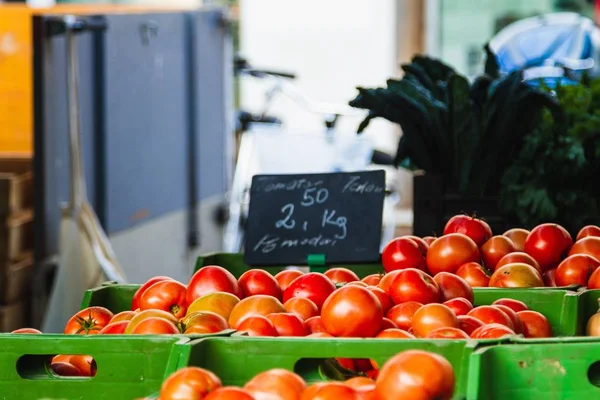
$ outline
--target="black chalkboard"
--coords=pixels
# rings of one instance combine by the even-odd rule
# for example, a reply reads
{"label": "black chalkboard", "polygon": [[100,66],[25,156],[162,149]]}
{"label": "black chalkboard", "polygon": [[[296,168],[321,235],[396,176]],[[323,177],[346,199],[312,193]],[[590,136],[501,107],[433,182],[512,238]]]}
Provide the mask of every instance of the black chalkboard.
{"label": "black chalkboard", "polygon": [[378,170],[347,173],[305,174],[283,175],[257,175],[253,177],[250,193],[249,212],[246,229],[244,261],[249,265],[307,265],[309,258],[325,260],[326,264],[375,262],[379,260],[383,207],[385,192],[385,171]]}

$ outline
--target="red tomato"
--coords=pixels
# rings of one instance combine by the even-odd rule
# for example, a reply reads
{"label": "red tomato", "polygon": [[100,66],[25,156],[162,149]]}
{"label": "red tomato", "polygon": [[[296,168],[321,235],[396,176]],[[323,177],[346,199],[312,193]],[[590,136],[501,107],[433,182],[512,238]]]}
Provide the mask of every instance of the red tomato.
{"label": "red tomato", "polygon": [[489,284],[489,277],[481,266],[481,265],[476,262],[470,262],[464,264],[457,269],[456,275],[462,278],[472,287],[487,287]]}
{"label": "red tomato", "polygon": [[392,282],[401,270],[396,270],[389,273],[386,273],[381,279],[377,286],[389,294],[389,288]]}
{"label": "red tomato", "polygon": [[458,233],[452,233],[439,238],[431,244],[426,259],[428,268],[431,274],[435,275],[440,272],[448,272],[455,273],[459,267],[468,262],[476,262],[480,261],[480,255],[479,250],[475,242],[465,235]]}
{"label": "red tomato", "polygon": [[279,336],[305,336],[308,334],[307,329],[303,320],[295,314],[289,313],[275,313],[267,315],[267,317],[273,324],[276,329]]}
{"label": "red tomato", "polygon": [[483,220],[465,215],[456,215],[449,220],[444,228],[443,235],[447,235],[453,233],[457,233],[465,235],[472,239],[478,247],[484,244],[493,235],[490,226]]}
{"label": "red tomato", "polygon": [[54,373],[59,376],[83,376],[81,371],[76,367],[69,362],[55,362],[51,364],[51,368]]}
{"label": "red tomato", "polygon": [[180,333],[180,332],[176,325],[172,322],[168,320],[161,318],[156,317],[152,317],[143,320],[136,325],[131,332],[131,334],[176,334]]}
{"label": "red tomato", "polygon": [[543,273],[539,265],[535,259],[526,253],[522,252],[514,252],[508,254],[500,259],[500,260],[496,265],[494,269],[495,270],[502,266],[513,263],[524,263],[530,265],[540,272],[540,274]]}
{"label": "red tomato", "polygon": [[533,267],[527,264],[521,263],[513,263],[502,266],[495,271],[490,278],[489,287],[518,288],[543,287],[544,283],[541,274]]}
{"label": "red tomato", "polygon": [[543,271],[556,267],[567,252],[573,243],[571,236],[561,225],[547,223],[536,226],[529,234],[525,242],[525,252],[531,256],[536,260]]}
{"label": "red tomato", "polygon": [[471,338],[476,339],[494,339],[501,338],[507,336],[513,335],[515,334],[513,330],[506,326],[501,324],[491,323],[493,324],[486,324],[474,330],[471,334]]}
{"label": "red tomato", "polygon": [[584,238],[585,237],[591,236],[600,237],[600,227],[593,225],[589,225],[584,227],[579,231],[579,232],[576,238],[576,241],[580,241],[579,240]]}
{"label": "red tomato", "polygon": [[261,373],[252,378],[243,388],[258,399],[271,399],[292,400],[299,399],[302,393],[305,389],[306,385],[302,378],[292,372],[281,369],[273,369]]}
{"label": "red tomato", "polygon": [[368,286],[367,289],[373,293],[378,299],[382,307],[382,308],[384,315],[388,312],[390,308],[394,305],[391,298],[385,291],[380,288],[376,286]]}
{"label": "red tomato", "polygon": [[528,306],[523,302],[515,299],[507,298],[502,298],[493,302],[492,305],[501,305],[506,306],[510,308],[515,312],[523,311],[524,310],[528,310]]}
{"label": "red tomato", "polygon": [[458,328],[458,321],[456,316],[450,308],[442,304],[426,304],[418,309],[413,316],[412,321],[412,330],[417,337],[425,337],[432,331],[439,328],[449,327]]}
{"label": "red tomato", "polygon": [[36,329],[32,328],[21,328],[11,332],[11,333],[16,334],[42,334],[42,332]]}
{"label": "red tomato", "polygon": [[105,326],[98,334],[124,334],[127,327],[129,323],[129,321],[120,321],[116,322],[112,322]]}
{"label": "red tomato", "polygon": [[482,326],[484,326],[483,322],[471,316],[465,315],[461,315],[457,317],[459,324],[459,328],[469,335],[472,335],[473,331]]}
{"label": "red tomato", "polygon": [[273,337],[278,336],[277,330],[272,322],[267,317],[260,315],[253,315],[255,316],[250,316],[242,320],[238,326],[237,330],[240,332],[244,332],[248,334],[248,336],[268,336]]}
{"label": "red tomato", "polygon": [[284,382],[293,388],[297,393],[301,394],[307,387],[306,383],[303,378],[298,375],[297,374],[282,368],[274,368],[261,373],[255,376],[249,383],[260,379],[264,377],[281,378]]}
{"label": "red tomato", "polygon": [[345,285],[349,286],[352,285],[364,287],[366,287],[370,286],[365,283],[366,282],[358,281],[355,281],[346,283],[342,284]]}
{"label": "red tomato", "polygon": [[360,281],[359,277],[352,271],[346,268],[337,267],[339,268],[332,268],[326,271],[324,274],[326,276],[335,284],[352,282],[356,281]]}
{"label": "red tomato", "polygon": [[181,318],[185,315],[187,310],[186,297],[187,287],[179,282],[172,280],[165,280],[156,283],[149,287],[142,295],[140,299],[140,310],[157,309],[172,313],[177,318]]}
{"label": "red tomato", "polygon": [[220,380],[214,373],[199,367],[185,367],[172,374],[163,382],[159,396],[161,400],[178,400],[182,399],[193,400],[203,400],[207,394],[212,392],[223,385]]}
{"label": "red tomato", "polygon": [[379,400],[421,399],[451,400],[454,393],[455,385],[455,375],[451,364],[443,357],[437,354],[420,350],[407,350],[400,353],[388,360],[380,370],[376,383],[376,392]]}
{"label": "red tomato", "polygon": [[310,300],[306,298],[294,297],[285,302],[283,305],[285,309],[288,313],[292,313],[297,315],[304,321],[308,320],[308,319],[319,315],[319,310],[315,303]]}
{"label": "red tomato", "polygon": [[238,284],[242,292],[244,297],[247,297],[258,294],[269,295],[281,299],[282,297],[282,292],[278,283],[272,275],[265,270],[257,269],[250,269],[242,274],[238,280]]}
{"label": "red tomato", "polygon": [[91,377],[95,376],[97,371],[97,366],[95,360],[91,356],[87,355],[71,355],[69,362],[74,366],[80,371],[82,376]]}
{"label": "red tomato", "polygon": [[414,268],[426,271],[426,264],[424,254],[417,243],[414,240],[404,237],[392,239],[384,248],[381,257],[384,270],[388,272],[401,269]]}
{"label": "red tomato", "polygon": [[[556,268],[554,268],[546,271],[542,276],[542,278],[546,287],[557,287],[555,279],[556,273]],[[588,285],[589,287],[589,282]]]}
{"label": "red tomato", "polygon": [[517,252],[524,252],[526,239],[530,232],[528,230],[519,228],[515,228],[507,231],[503,234],[505,236],[512,240],[513,243]]}
{"label": "red tomato", "polygon": [[195,312],[187,315],[179,322],[182,326],[181,330],[185,334],[206,334],[217,333],[229,329],[228,321],[220,315],[209,311],[204,311],[202,312]]}
{"label": "red tomato", "polygon": [[498,235],[500,236],[494,236],[484,243],[480,249],[481,255],[484,265],[493,270],[495,269],[497,264],[502,258],[508,254],[516,251],[514,243],[506,236]]}
{"label": "red tomato", "polygon": [[205,266],[196,271],[190,280],[187,291],[186,298],[187,304],[192,304],[193,301],[206,294],[214,292],[226,292],[234,294],[241,299],[243,296],[242,292],[235,277],[228,271],[222,267],[212,265],[214,266]]}
{"label": "red tomato", "polygon": [[523,333],[526,338],[539,338],[552,337],[552,329],[550,324],[547,318],[542,314],[538,312],[530,310],[527,310],[516,313],[521,322],[523,326]]}
{"label": "red tomato", "polygon": [[133,311],[124,311],[117,314],[116,314],[111,318],[110,323],[113,323],[123,321],[129,321],[139,312]]}
{"label": "red tomato", "polygon": [[327,298],[336,288],[335,284],[323,274],[312,272],[298,277],[292,282],[284,292],[283,297],[284,302],[293,297],[302,297],[307,298],[314,302],[317,306],[320,309]]}
{"label": "red tomato", "polygon": [[253,295],[255,296],[248,297],[242,300],[235,305],[230,313],[228,321],[231,328],[236,329],[243,319],[252,316],[265,316],[272,313],[280,313],[285,312],[285,308],[277,298],[265,295]]}
{"label": "red tomato", "polygon": [[210,393],[202,400],[255,400],[255,397],[247,391],[237,387],[229,386],[218,388]]}
{"label": "red tomato", "polygon": [[391,308],[386,315],[386,317],[396,324],[398,328],[408,331],[412,329],[412,319],[416,311],[424,305],[418,302],[413,301],[409,301],[404,303],[399,304]]}
{"label": "red tomato", "polygon": [[461,297],[466,299],[472,303],[473,301],[473,290],[467,281],[457,275],[446,272],[440,272],[433,277],[434,281],[438,284],[441,294],[440,299],[442,302],[448,300]]}
{"label": "red tomato", "polygon": [[422,254],[426,254],[429,248],[429,243],[422,238],[412,235],[404,235],[403,238],[407,238],[413,240],[419,247],[422,252]]}
{"label": "red tomato", "polygon": [[600,268],[597,268],[591,275],[589,278],[587,285],[587,289],[589,290],[596,289],[600,289]]}
{"label": "red tomato", "polygon": [[429,275],[422,271],[411,268],[400,270],[389,287],[388,293],[391,297],[393,302],[397,304],[403,303],[409,301],[416,301],[424,304],[438,302],[440,298],[440,290],[436,282]]}
{"label": "red tomato", "polygon": [[174,324],[178,324],[178,319],[168,312],[162,310],[154,309],[142,311],[136,314],[129,323],[126,328],[125,331],[126,334],[130,334],[135,329],[138,324],[146,319],[151,318],[161,318],[170,321]]}
{"label": "red tomato", "polygon": [[492,306],[495,307],[499,309],[505,313],[510,319],[513,325],[513,330],[516,334],[520,334],[523,332],[523,328],[522,324],[515,311],[511,308],[507,306],[497,304]]}
{"label": "red tomato", "polygon": [[345,384],[355,390],[359,396],[361,400],[377,400],[375,389],[376,390],[375,380],[367,377],[359,376],[358,377],[354,377],[345,381]]}
{"label": "red tomato", "polygon": [[426,236],[422,238],[429,246],[438,238],[436,237],[430,236]]}
{"label": "red tomato", "polygon": [[278,283],[283,293],[295,278],[305,274],[303,271],[297,270],[292,269],[290,270],[285,270],[281,271],[274,276]]}
{"label": "red tomato", "polygon": [[382,324],[380,330],[381,331],[392,328],[397,328],[397,326],[394,322],[389,319],[384,317],[382,320]]}
{"label": "red tomato", "polygon": [[352,388],[341,382],[323,382],[309,387],[302,396],[302,400],[338,400],[342,399],[346,400],[361,400],[357,392]]}
{"label": "red tomato", "polygon": [[504,325],[508,327],[512,330],[515,328],[509,316],[503,311],[493,306],[485,305],[476,307],[466,315],[476,318],[480,320],[485,324],[491,324],[495,323]]}
{"label": "red tomato", "polygon": [[332,338],[335,337],[331,335],[326,332],[315,332],[305,336],[308,338]]}
{"label": "red tomato", "polygon": [[95,306],[94,306],[83,309],[70,318],[65,327],[64,334],[96,334],[109,323],[114,314],[111,311],[103,307]]}
{"label": "red tomato", "polygon": [[600,237],[592,236],[588,236],[576,242],[573,246],[568,254],[570,255],[579,254],[586,254],[600,260]]}
{"label": "red tomato", "polygon": [[456,316],[467,315],[467,313],[473,309],[472,302],[464,298],[460,297],[456,297],[446,301],[443,304],[450,308]]}
{"label": "red tomato", "polygon": [[381,339],[414,339],[415,337],[414,335],[410,333],[405,330],[394,328],[389,328],[384,330],[383,330],[376,335],[376,338]]}
{"label": "red tomato", "polygon": [[434,330],[430,332],[425,338],[430,339],[469,339],[469,335],[462,330],[458,328],[450,327],[443,327]]}
{"label": "red tomato", "polygon": [[309,318],[305,322],[305,324],[307,328],[307,331],[311,333],[327,333],[327,331],[322,321],[321,316],[317,316]]}
{"label": "red tomato", "polygon": [[328,333],[340,337],[374,337],[379,331],[381,326],[383,315],[381,304],[376,296],[370,290],[357,286],[344,286],[329,296],[323,305],[321,313],[321,319]]}
{"label": "red tomato", "polygon": [[573,285],[586,286],[591,275],[600,265],[599,261],[593,257],[586,254],[575,254],[568,257],[560,263],[555,272],[555,281],[557,286],[566,286]]}
{"label": "red tomato", "polygon": [[166,280],[173,280],[169,277],[165,276],[154,276],[156,277],[151,278],[136,291],[133,297],[132,301],[131,310],[135,310],[139,308],[139,301],[141,297],[141,296],[145,291],[145,290],[151,286],[155,283]]}
{"label": "red tomato", "polygon": [[378,286],[383,276],[383,274],[372,274],[363,278],[361,281],[365,283],[370,286]]}

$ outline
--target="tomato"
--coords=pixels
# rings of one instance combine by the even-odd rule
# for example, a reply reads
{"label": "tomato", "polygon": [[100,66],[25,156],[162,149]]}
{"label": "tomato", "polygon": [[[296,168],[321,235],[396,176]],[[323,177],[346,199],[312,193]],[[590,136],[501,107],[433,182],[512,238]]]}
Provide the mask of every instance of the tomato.
{"label": "tomato", "polygon": [[380,370],[376,383],[376,392],[379,400],[422,399],[451,400],[454,393],[455,383],[455,375],[451,364],[443,357],[437,354],[420,350],[408,350],[400,353],[388,360]]}
{"label": "tomato", "polygon": [[556,273],[556,268],[554,268],[546,271],[542,276],[542,278],[546,287],[557,287],[555,279]]}
{"label": "tomato", "polygon": [[111,318],[110,323],[113,323],[123,321],[129,321],[138,313],[134,311],[124,311],[117,314],[116,314]]}
{"label": "tomato", "polygon": [[51,361],[51,365],[53,363],[63,362],[70,363],[71,355],[59,355],[61,354],[54,356]]}
{"label": "tomato", "polygon": [[467,236],[475,242],[478,247],[483,245],[492,235],[492,231],[489,225],[484,221],[480,219],[466,215],[456,215],[449,220],[444,228],[443,235],[446,235],[456,233],[462,234]]}
{"label": "tomato", "polygon": [[448,327],[458,328],[458,321],[456,316],[450,308],[442,304],[426,304],[418,309],[413,316],[412,321],[412,330],[417,337],[425,337],[432,331],[439,328]]}
{"label": "tomato", "polygon": [[327,333],[327,331],[322,321],[321,316],[317,316],[309,318],[305,322],[305,324],[307,328],[307,331],[311,333]]}
{"label": "tomato", "polygon": [[248,317],[257,315],[261,316],[265,316],[272,313],[280,313],[285,312],[285,308],[277,298],[265,295],[256,295],[246,298],[237,303],[232,310],[228,321],[231,328],[238,329],[238,326],[242,320]]}
{"label": "tomato", "polygon": [[125,334],[126,329],[129,324],[130,321],[119,321],[115,322],[112,322],[105,326],[98,334]]}
{"label": "tomato", "polygon": [[258,294],[269,295],[281,299],[282,297],[282,292],[278,282],[271,274],[264,270],[258,269],[250,269],[243,273],[238,280],[238,284],[242,293],[243,298]]}
{"label": "tomato", "polygon": [[352,282],[356,281],[360,281],[359,277],[352,271],[346,268],[331,268],[323,274],[328,277],[334,284]]}
{"label": "tomato", "polygon": [[255,400],[255,397],[247,391],[240,388],[231,386],[218,388],[210,393],[202,400]]}
{"label": "tomato", "polygon": [[484,265],[493,270],[495,269],[497,264],[502,258],[508,254],[516,251],[514,244],[508,237],[500,235],[498,236],[494,236],[484,243],[480,250],[481,255]]}
{"label": "tomato", "polygon": [[42,332],[36,329],[32,328],[21,328],[11,332],[11,333],[16,334],[42,334]]}
{"label": "tomato", "polygon": [[528,230],[520,228],[514,228],[505,232],[503,235],[509,238],[513,243],[517,252],[524,252],[526,239],[530,232]]}
{"label": "tomato", "polygon": [[376,286],[368,286],[367,289],[373,293],[378,299],[382,307],[382,308],[384,315],[388,312],[390,308],[394,305],[391,298],[385,291],[380,288]]}
{"label": "tomato", "polygon": [[145,319],[140,322],[132,329],[131,334],[177,334],[181,332],[173,322],[162,318],[154,317]]}
{"label": "tomato", "polygon": [[233,309],[240,301],[238,297],[228,292],[211,292],[196,299],[193,303],[188,306],[187,314],[191,314],[197,312],[204,312],[206,311],[213,312],[220,315],[227,320],[228,320]]}
{"label": "tomato", "polygon": [[473,309],[472,302],[464,298],[460,297],[456,297],[446,301],[443,304],[450,308],[456,316],[465,315]]}
{"label": "tomato", "polygon": [[357,376],[359,377],[354,377],[347,380],[345,382],[346,385],[354,389],[358,393],[360,400],[375,400],[377,399],[375,391],[376,389],[375,381],[369,377]]}
{"label": "tomato", "polygon": [[365,283],[366,282],[358,281],[353,281],[351,282],[341,284],[344,285],[349,286],[353,285],[357,286],[366,287],[370,286]]}
{"label": "tomato", "polygon": [[600,237],[600,227],[593,225],[588,225],[584,227],[578,232],[578,234],[575,241],[579,241],[585,237],[591,236]]}
{"label": "tomato", "polygon": [[295,314],[289,313],[275,313],[267,315],[267,317],[273,324],[276,329],[279,336],[305,336],[308,334],[307,329],[303,320]]}
{"label": "tomato", "polygon": [[302,400],[338,400],[342,399],[347,400],[360,400],[359,396],[355,390],[341,382],[327,382],[310,386],[302,396]]}
{"label": "tomato", "polygon": [[328,333],[338,337],[374,337],[380,329],[383,316],[383,312],[381,304],[376,295],[367,289],[356,286],[344,286],[329,296],[323,305],[321,312],[321,319]]}
{"label": "tomato", "polygon": [[405,235],[401,237],[403,238],[407,238],[413,240],[419,247],[422,252],[422,254],[426,254],[429,248],[429,243],[422,238],[417,236],[411,235]]}
{"label": "tomato", "polygon": [[92,377],[96,375],[97,370],[97,366],[95,360],[91,356],[87,355],[71,355],[69,362],[74,366],[80,371],[82,376]]}
{"label": "tomato", "polygon": [[525,252],[534,258],[539,264],[543,271],[556,267],[567,252],[573,243],[571,236],[561,225],[547,223],[536,226],[529,234],[525,242]]}
{"label": "tomato", "polygon": [[222,386],[220,379],[213,373],[205,369],[197,367],[185,367],[172,374],[166,379],[162,385],[159,396],[161,400],[179,400],[183,399],[192,400],[199,400],[204,399],[207,394]]}
{"label": "tomato", "polygon": [[83,309],[70,318],[65,327],[64,334],[96,334],[109,323],[114,314],[111,311],[103,307],[95,306],[94,306]]}
{"label": "tomato", "polygon": [[442,327],[429,332],[425,338],[430,339],[469,339],[469,335],[462,330],[458,328],[450,327]]}
{"label": "tomato", "polygon": [[456,272],[456,275],[462,278],[472,287],[488,287],[489,283],[489,277],[481,265],[475,262],[464,263]]}
{"label": "tomato", "polygon": [[515,311],[511,308],[507,306],[497,304],[492,306],[495,307],[499,309],[505,313],[510,319],[513,325],[513,330],[516,334],[520,334],[523,332],[523,328],[522,324]]}
{"label": "tomato", "polygon": [[575,254],[568,257],[560,263],[555,272],[555,281],[557,286],[566,286],[573,285],[586,286],[591,275],[600,265],[599,261],[593,257],[586,254]]}
{"label": "tomato", "polygon": [[181,283],[173,280],[164,280],[156,283],[149,287],[142,295],[140,299],[140,310],[157,309],[172,313],[177,318],[181,318],[185,315],[187,310],[186,295],[187,287]]}
{"label": "tomato", "polygon": [[513,263],[524,263],[532,266],[542,274],[543,272],[541,268],[535,259],[526,253],[522,252],[514,252],[508,254],[500,259],[500,260],[496,265],[494,269],[497,269],[502,266]]}
{"label": "tomato", "polygon": [[145,291],[147,289],[155,283],[166,280],[172,280],[172,278],[165,276],[156,276],[151,278],[142,285],[135,293],[133,297],[131,306],[131,310],[135,310],[139,308],[139,301],[142,295]]}
{"label": "tomato", "polygon": [[382,324],[380,330],[381,331],[392,328],[397,328],[397,326],[394,322],[389,319],[384,317],[382,320]]}
{"label": "tomato", "polygon": [[405,330],[394,328],[389,328],[384,330],[383,330],[376,335],[375,338],[382,339],[414,339],[415,337],[414,335],[410,333]]}
{"label": "tomato", "polygon": [[319,315],[319,311],[317,306],[310,300],[306,298],[294,297],[285,302],[283,305],[286,311],[286,312],[296,314],[304,321],[308,320],[308,319]]}
{"label": "tomato", "polygon": [[284,382],[285,382],[295,389],[295,391],[300,394],[305,390],[307,385],[303,378],[298,375],[297,374],[282,368],[274,368],[261,373],[255,376],[253,380],[259,377],[264,377],[262,376],[271,377],[282,378]]}
{"label": "tomato", "polygon": [[435,275],[440,272],[448,272],[455,273],[459,267],[468,262],[476,262],[480,261],[480,255],[478,247],[476,243],[468,237],[459,233],[452,233],[439,238],[431,244],[426,258],[427,266],[431,274]]}
{"label": "tomato", "polygon": [[495,339],[513,335],[515,334],[513,330],[506,326],[502,324],[493,323],[491,324],[486,324],[474,330],[471,334],[471,338],[476,339]]}
{"label": "tomato", "polygon": [[424,305],[418,302],[413,301],[409,301],[404,303],[399,304],[391,308],[386,315],[386,317],[396,324],[398,328],[408,331],[412,329],[412,319],[416,311]]}
{"label": "tomato", "polygon": [[471,335],[474,330],[484,325],[482,321],[471,316],[465,315],[461,315],[457,317],[459,324],[459,328],[469,335]]}
{"label": "tomato", "polygon": [[297,375],[290,372],[285,373],[281,370],[277,369],[263,372],[257,375],[253,378],[244,386],[244,390],[256,397],[258,399],[265,399],[292,400],[299,399],[305,388],[305,384]]}
{"label": "tomato", "polygon": [[572,247],[567,255],[582,254],[586,254],[600,260],[600,237],[592,236],[588,236],[576,242]]}
{"label": "tomato", "polygon": [[283,297],[284,302],[293,297],[302,297],[307,298],[314,302],[320,310],[327,298],[336,288],[335,284],[323,274],[311,272],[298,277],[292,282],[284,292]]}
{"label": "tomato", "polygon": [[127,326],[125,332],[126,334],[130,334],[135,329],[137,325],[146,319],[151,318],[160,318],[165,319],[177,325],[178,319],[174,317],[171,313],[162,310],[152,309],[150,310],[145,310],[140,312],[135,316],[132,319]]}
{"label": "tomato", "polygon": [[82,376],[82,372],[76,367],[69,362],[55,362],[50,365],[52,370],[56,375],[61,376],[69,376],[73,377],[78,376]]}
{"label": "tomato", "polygon": [[515,328],[509,316],[505,312],[500,309],[494,306],[484,305],[476,307],[467,314],[467,315],[478,319],[485,324],[491,324],[495,323],[504,325],[508,327],[512,330]]}
{"label": "tomato", "polygon": [[589,290],[594,289],[600,289],[600,268],[597,268],[591,275],[589,278],[587,285],[587,289]]}
{"label": "tomato", "polygon": [[438,237],[430,236],[425,236],[424,238],[423,236],[423,241],[424,241],[430,246],[437,238]]}
{"label": "tomato", "polygon": [[220,332],[229,329],[228,322],[222,316],[212,312],[207,311],[203,312],[196,312],[188,315],[180,321],[181,331],[185,334],[208,334]]}
{"label": "tomato", "polygon": [[401,270],[396,270],[389,273],[384,274],[377,286],[389,294],[389,288],[392,282]]}
{"label": "tomato", "polygon": [[493,302],[492,305],[501,305],[506,306],[510,308],[515,312],[523,311],[524,310],[528,310],[528,306],[523,302],[515,299],[507,298],[502,298]]}
{"label": "tomato", "polygon": [[278,336],[278,332],[274,325],[267,317],[260,315],[254,315],[246,318],[242,320],[237,329],[240,332],[244,332],[248,334],[248,336],[269,336],[273,337]]}
{"label": "tomato", "polygon": [[446,272],[440,272],[434,276],[433,280],[437,283],[441,293],[440,299],[442,302],[448,300],[455,298],[464,298],[473,303],[473,290],[467,281],[457,275]]}
{"label": "tomato", "polygon": [[378,286],[380,282],[383,277],[383,274],[372,274],[363,278],[361,281],[365,283],[369,286]]}
{"label": "tomato", "polygon": [[323,331],[324,332],[315,332],[310,334],[305,337],[309,338],[331,338],[335,337],[333,336],[328,333]]}
{"label": "tomato", "polygon": [[547,318],[542,314],[538,312],[531,310],[521,311],[516,313],[521,322],[523,326],[523,333],[526,338],[543,338],[552,336],[552,329],[550,324]]}
{"label": "tomato", "polygon": [[278,272],[274,277],[278,283],[283,293],[291,283],[294,280],[305,273],[299,270],[291,269],[289,270],[285,270]]}
{"label": "tomato", "polygon": [[495,271],[490,278],[489,287],[518,288],[539,287],[543,287],[544,283],[541,275],[535,268],[527,264],[521,263],[515,263],[502,266]]}
{"label": "tomato", "polygon": [[244,297],[235,277],[227,270],[219,266],[211,265],[213,266],[204,266],[194,273],[187,287],[186,300],[186,304],[191,304],[198,298],[206,294],[214,292],[226,292],[234,294],[239,298]]}
{"label": "tomato", "polygon": [[416,301],[424,304],[438,302],[440,298],[440,290],[436,282],[427,274],[422,271],[416,269],[408,268],[400,271],[393,280],[387,293],[391,296],[393,303],[398,304],[409,301]]}
{"label": "tomato", "polygon": [[424,254],[417,243],[413,240],[405,237],[400,237],[392,240],[383,248],[381,258],[383,267],[386,272],[390,272],[396,270],[410,268],[414,268],[426,271],[426,264]]}

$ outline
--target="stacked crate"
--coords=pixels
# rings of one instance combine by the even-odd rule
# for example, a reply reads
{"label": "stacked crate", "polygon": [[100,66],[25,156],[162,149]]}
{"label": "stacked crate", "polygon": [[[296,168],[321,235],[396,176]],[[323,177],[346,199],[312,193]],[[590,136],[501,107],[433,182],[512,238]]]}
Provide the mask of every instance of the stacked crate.
{"label": "stacked crate", "polygon": [[33,265],[33,182],[31,158],[27,157],[0,155],[0,332],[10,331],[26,325],[28,310],[28,301]]}

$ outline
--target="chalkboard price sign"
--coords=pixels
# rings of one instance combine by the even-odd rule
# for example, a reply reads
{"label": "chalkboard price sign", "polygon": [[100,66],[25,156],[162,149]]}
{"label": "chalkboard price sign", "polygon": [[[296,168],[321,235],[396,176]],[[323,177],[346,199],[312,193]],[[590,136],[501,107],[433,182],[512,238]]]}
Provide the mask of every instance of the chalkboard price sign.
{"label": "chalkboard price sign", "polygon": [[245,262],[249,265],[306,265],[312,259],[319,259],[330,263],[346,263],[375,262],[379,260],[383,206],[385,191],[385,171],[378,170],[344,173],[278,175],[257,175],[253,177],[250,193],[250,200],[245,242]]}

